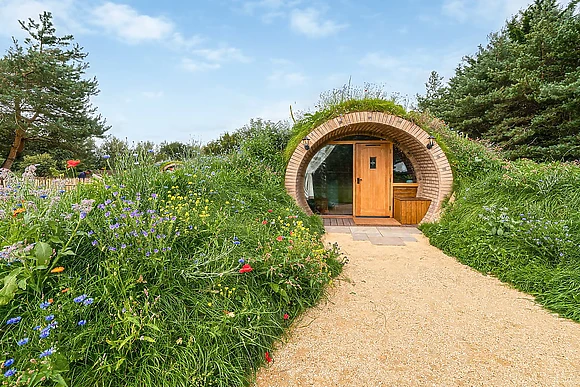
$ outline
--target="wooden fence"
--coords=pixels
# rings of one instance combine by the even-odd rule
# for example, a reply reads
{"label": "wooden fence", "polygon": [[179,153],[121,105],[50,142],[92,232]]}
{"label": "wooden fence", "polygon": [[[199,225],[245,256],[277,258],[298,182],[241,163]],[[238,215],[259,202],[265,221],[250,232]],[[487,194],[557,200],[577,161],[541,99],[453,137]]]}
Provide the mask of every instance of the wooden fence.
{"label": "wooden fence", "polygon": [[[34,183],[38,189],[50,189],[59,188],[67,190],[74,188],[78,184],[83,184],[91,182],[90,178],[81,179],[77,178],[46,178],[38,177],[34,179]],[[7,181],[1,180],[0,178],[0,187],[5,187],[8,185]]]}

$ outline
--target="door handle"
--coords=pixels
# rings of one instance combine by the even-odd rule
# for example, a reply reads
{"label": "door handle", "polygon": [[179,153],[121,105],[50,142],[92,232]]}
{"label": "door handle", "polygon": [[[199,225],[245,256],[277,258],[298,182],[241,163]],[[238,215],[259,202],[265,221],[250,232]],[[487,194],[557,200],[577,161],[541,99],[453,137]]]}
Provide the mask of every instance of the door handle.
{"label": "door handle", "polygon": [[361,184],[360,183],[362,180],[362,178],[357,178],[357,184]]}

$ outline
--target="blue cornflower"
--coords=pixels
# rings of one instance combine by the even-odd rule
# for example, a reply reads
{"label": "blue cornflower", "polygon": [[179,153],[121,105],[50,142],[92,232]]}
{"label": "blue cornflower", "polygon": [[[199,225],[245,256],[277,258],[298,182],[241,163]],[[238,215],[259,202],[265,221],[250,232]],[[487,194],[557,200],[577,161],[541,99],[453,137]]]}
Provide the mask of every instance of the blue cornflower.
{"label": "blue cornflower", "polygon": [[109,185],[105,185],[106,190],[107,189],[111,188],[111,186]]}
{"label": "blue cornflower", "polygon": [[119,223],[116,223],[111,225],[108,227],[112,230],[117,229],[121,226],[120,225]]}
{"label": "blue cornflower", "polygon": [[109,217],[111,215],[110,211],[107,211],[104,215],[106,216],[104,217]]}
{"label": "blue cornflower", "polygon": [[13,376],[17,371],[17,370],[13,368],[11,369],[10,369],[4,373],[4,377],[8,378],[9,377]]}
{"label": "blue cornflower", "polygon": [[155,193],[152,193],[151,196],[154,200],[156,198],[159,196]]}
{"label": "blue cornflower", "polygon": [[25,338],[24,338],[18,341],[17,344],[20,346],[27,344],[29,342],[29,338],[27,337]]}
{"label": "blue cornflower", "polygon": [[113,202],[112,201],[111,199],[107,199],[104,203],[106,205],[108,205]]}
{"label": "blue cornflower", "polygon": [[12,358],[7,360],[6,360],[3,365],[5,367],[9,367],[14,363],[14,359]]}
{"label": "blue cornflower", "polygon": [[39,356],[39,358],[43,358],[51,355],[54,354],[55,350],[54,347],[52,347],[42,352]]}
{"label": "blue cornflower", "polygon": [[242,258],[237,261],[241,264],[244,264],[245,262],[244,258]]}
{"label": "blue cornflower", "polygon": [[55,316],[52,314],[47,316],[46,315],[45,320],[49,322],[53,320]]}
{"label": "blue cornflower", "polygon": [[117,251],[117,249],[115,247],[111,246],[109,248],[110,251]]}
{"label": "blue cornflower", "polygon": [[99,243],[97,242],[99,241],[95,240],[91,242],[92,246],[95,246]]}
{"label": "blue cornflower", "polygon": [[34,327],[33,330],[36,331],[41,329],[41,326],[38,325]]}
{"label": "blue cornflower", "polygon": [[113,196],[116,196],[114,197],[118,196],[119,193],[116,191],[114,193],[113,191]]}
{"label": "blue cornflower", "polygon": [[158,253],[160,251],[158,249],[154,249],[153,251],[154,253]]}
{"label": "blue cornflower", "polygon": [[83,211],[81,211],[80,214],[80,219],[85,219],[87,215],[87,213]]}
{"label": "blue cornflower", "polygon": [[83,302],[87,297],[87,296],[88,295],[84,294],[82,295],[81,295],[73,299],[74,302],[77,303]]}
{"label": "blue cornflower", "polygon": [[150,252],[146,252],[145,256],[146,254],[146,257],[148,257],[150,256]]}
{"label": "blue cornflower", "polygon": [[91,305],[94,301],[94,299],[92,298],[88,298],[84,300],[83,303],[86,306]]}
{"label": "blue cornflower", "polygon": [[92,236],[94,233],[93,229],[92,231],[91,229],[87,234],[88,236]]}
{"label": "blue cornflower", "polygon": [[40,340],[41,339],[44,339],[48,337],[50,334],[50,327],[47,327],[43,329],[39,335]]}
{"label": "blue cornflower", "polygon": [[76,324],[79,326],[84,326],[86,324],[86,320],[81,320]]}
{"label": "blue cornflower", "polygon": [[16,316],[18,317],[11,318],[7,320],[6,325],[10,325],[19,323],[20,322],[22,318],[21,316]]}
{"label": "blue cornflower", "polygon": [[103,155],[103,157],[102,155],[103,159],[108,159],[112,156],[108,155]]}
{"label": "blue cornflower", "polygon": [[45,199],[49,196],[47,195],[40,195],[39,197],[42,199]]}
{"label": "blue cornflower", "polygon": [[121,244],[120,248],[121,247],[123,249],[124,249],[128,246],[125,244]]}
{"label": "blue cornflower", "polygon": [[40,308],[44,310],[45,309],[49,307],[50,305],[50,303],[48,302],[43,302],[40,304]]}
{"label": "blue cornflower", "polygon": [[105,209],[105,205],[101,203],[101,204],[98,205],[97,208],[102,210]]}

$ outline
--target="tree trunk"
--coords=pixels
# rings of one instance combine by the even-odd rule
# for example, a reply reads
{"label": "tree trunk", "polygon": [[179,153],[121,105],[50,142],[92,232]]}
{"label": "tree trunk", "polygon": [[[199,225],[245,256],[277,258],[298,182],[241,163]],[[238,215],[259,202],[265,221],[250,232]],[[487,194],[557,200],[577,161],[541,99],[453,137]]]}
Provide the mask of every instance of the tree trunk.
{"label": "tree trunk", "polygon": [[25,136],[26,132],[21,129],[17,129],[16,132],[14,141],[10,149],[9,155],[3,163],[1,168],[11,169],[13,163],[16,159],[18,155],[22,152],[24,148]]}

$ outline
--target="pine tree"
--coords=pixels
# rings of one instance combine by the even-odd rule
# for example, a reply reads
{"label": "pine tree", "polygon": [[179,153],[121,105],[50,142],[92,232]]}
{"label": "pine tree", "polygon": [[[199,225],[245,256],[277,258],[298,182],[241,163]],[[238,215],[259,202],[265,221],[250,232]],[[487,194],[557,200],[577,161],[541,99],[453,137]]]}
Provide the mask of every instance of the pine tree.
{"label": "pine tree", "polygon": [[38,22],[32,19],[25,22],[20,21],[21,26],[28,34],[23,46],[13,37],[13,45],[0,60],[0,137],[8,139],[12,143],[2,167],[10,169],[17,156],[22,153],[27,143],[38,142],[49,144],[53,148],[67,149],[71,151],[82,150],[93,137],[102,135],[108,128],[100,115],[96,114],[96,109],[91,105],[90,98],[99,93],[97,80],[83,78],[89,65],[85,60],[88,54],[83,52],[83,48],[73,42],[74,38],[70,35],[58,37],[52,22],[52,15],[45,11]]}

